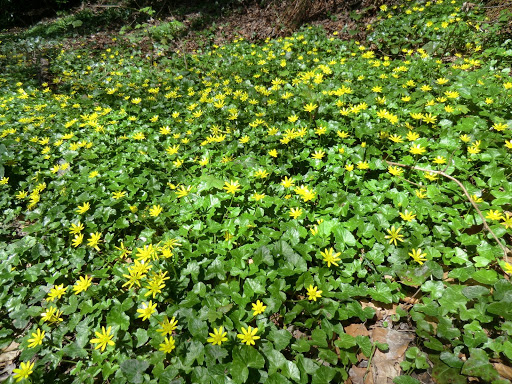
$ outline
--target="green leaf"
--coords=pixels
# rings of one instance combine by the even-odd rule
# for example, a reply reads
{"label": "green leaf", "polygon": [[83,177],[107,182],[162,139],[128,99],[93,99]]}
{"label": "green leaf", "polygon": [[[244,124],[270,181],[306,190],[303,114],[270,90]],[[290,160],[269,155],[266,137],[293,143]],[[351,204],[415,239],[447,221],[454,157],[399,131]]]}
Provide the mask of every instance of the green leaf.
{"label": "green leaf", "polygon": [[286,348],[289,344],[292,337],[291,333],[288,330],[284,329],[278,330],[274,329],[269,332],[268,337],[267,335],[268,340],[273,341],[274,347],[275,345],[276,350],[280,351]]}
{"label": "green leaf", "polygon": [[136,348],[138,348],[145,344],[148,340],[149,338],[146,330],[139,327],[135,333],[137,340]]}
{"label": "green leaf", "polygon": [[497,282],[499,277],[498,276],[497,272],[493,270],[479,270],[474,273],[473,272],[472,278],[477,281],[483,284],[492,285]]}
{"label": "green leaf", "polygon": [[138,384],[143,382],[143,375],[149,366],[149,363],[146,361],[141,361],[134,359],[128,359],[130,360],[123,361],[120,365],[121,371],[126,378],[130,383]]}
{"label": "green leaf", "polygon": [[465,362],[461,369],[461,373],[467,376],[479,377],[483,379],[487,382],[497,379],[499,375],[492,365],[489,361],[489,357],[485,351],[481,349],[474,348],[470,350],[470,355],[469,359]]}
{"label": "green leaf", "polygon": [[311,384],[326,384],[331,382],[331,381],[334,377],[336,373],[336,372],[333,368],[321,365],[315,372],[312,379]]}
{"label": "green leaf", "polygon": [[320,348],[319,349],[319,358],[333,365],[336,365],[338,361],[338,355],[334,352],[328,349]]}
{"label": "green leaf", "polygon": [[335,239],[337,243],[344,244],[350,247],[356,245],[356,241],[352,233],[345,228],[344,228],[339,225],[335,227],[334,228],[334,233]]}
{"label": "green leaf", "polygon": [[312,340],[310,340],[311,345],[315,345],[319,347],[327,347],[328,345],[326,332],[321,329],[315,329],[311,332]]}
{"label": "green leaf", "polygon": [[358,335],[355,339],[357,344],[361,349],[362,353],[367,357],[370,357],[372,352],[372,344],[369,337],[368,336],[364,336]]}
{"label": "green leaf", "polygon": [[245,345],[241,345],[233,350],[233,363],[240,363],[244,366],[250,368],[262,369],[265,365],[265,361],[262,355],[254,348],[250,346]]}
{"label": "green leaf", "polygon": [[356,345],[356,339],[352,336],[344,333],[339,335],[338,336],[338,340],[335,341],[335,345],[343,349],[348,349]]}
{"label": "green leaf", "polygon": [[118,308],[113,308],[108,314],[106,319],[107,323],[107,324],[115,326],[116,324],[122,330],[128,330],[130,324],[130,320],[129,316]]}

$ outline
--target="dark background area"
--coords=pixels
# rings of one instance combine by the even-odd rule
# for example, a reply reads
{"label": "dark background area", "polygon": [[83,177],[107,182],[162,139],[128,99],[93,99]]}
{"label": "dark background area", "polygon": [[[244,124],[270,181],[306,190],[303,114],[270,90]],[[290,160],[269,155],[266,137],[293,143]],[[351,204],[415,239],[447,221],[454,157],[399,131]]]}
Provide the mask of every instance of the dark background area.
{"label": "dark background area", "polygon": [[139,8],[150,6],[157,11],[167,13],[177,8],[201,9],[206,10],[210,13],[221,13],[231,7],[257,2],[261,5],[271,2],[271,0],[214,0],[117,0],[104,1],[98,0],[88,1],[76,0],[0,0],[0,30],[18,27],[25,28],[30,26],[40,21],[45,18],[50,18],[56,16],[59,12],[68,11],[78,6],[91,4],[118,5],[128,8],[141,9]]}

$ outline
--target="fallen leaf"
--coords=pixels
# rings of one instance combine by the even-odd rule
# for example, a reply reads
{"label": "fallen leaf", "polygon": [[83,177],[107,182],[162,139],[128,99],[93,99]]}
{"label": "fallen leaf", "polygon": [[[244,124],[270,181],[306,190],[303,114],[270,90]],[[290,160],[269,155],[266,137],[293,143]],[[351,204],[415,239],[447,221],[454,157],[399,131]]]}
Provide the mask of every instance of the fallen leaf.
{"label": "fallen leaf", "polygon": [[512,367],[504,365],[505,364],[499,363],[493,363],[493,365],[496,370],[499,374],[501,376],[506,379],[512,380]]}

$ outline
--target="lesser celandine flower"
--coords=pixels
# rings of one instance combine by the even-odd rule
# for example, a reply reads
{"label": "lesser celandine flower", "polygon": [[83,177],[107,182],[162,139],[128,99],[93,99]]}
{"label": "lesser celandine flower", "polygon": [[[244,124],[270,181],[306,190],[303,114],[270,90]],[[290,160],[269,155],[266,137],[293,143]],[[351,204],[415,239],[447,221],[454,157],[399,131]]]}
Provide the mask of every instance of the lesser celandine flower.
{"label": "lesser celandine flower", "polygon": [[175,341],[173,337],[174,336],[164,337],[164,342],[159,345],[159,350],[166,353],[171,353],[175,348]]}
{"label": "lesser celandine flower", "polygon": [[297,207],[294,207],[290,209],[289,214],[292,218],[296,219],[300,216],[302,215],[303,211],[301,208]]}
{"label": "lesser celandine flower", "polygon": [[340,253],[336,253],[332,247],[330,248],[320,252],[323,257],[323,261],[326,262],[328,267],[331,267],[331,265],[339,266],[337,262],[341,259],[339,257]]}
{"label": "lesser celandine flower", "polygon": [[401,232],[402,227],[395,229],[395,226],[392,226],[391,229],[387,229],[388,235],[385,236],[386,239],[389,239],[389,244],[393,244],[392,243],[396,246],[397,246],[397,241],[403,242],[403,235],[399,234],[400,230]]}
{"label": "lesser celandine flower", "polygon": [[253,316],[255,316],[264,312],[267,307],[268,306],[263,305],[263,303],[259,300],[257,300],[256,303],[252,303]]}
{"label": "lesser celandine flower", "polygon": [[308,289],[307,287],[307,291],[308,299],[314,301],[315,301],[319,298],[320,298],[323,291],[317,289],[319,288],[316,286],[309,285]]}
{"label": "lesser celandine flower", "polygon": [[96,331],[95,330],[95,334],[96,338],[91,339],[90,342],[93,344],[97,344],[94,349],[100,349],[102,353],[108,345],[112,346],[116,344],[112,340],[113,336],[111,333],[111,329],[110,325],[107,330],[103,325],[100,332]]}
{"label": "lesser celandine flower", "polygon": [[234,195],[236,192],[240,190],[240,186],[238,182],[239,181],[235,181],[231,180],[230,182],[225,182],[225,186],[222,188],[228,193],[230,193]]}
{"label": "lesser celandine flower", "polygon": [[154,217],[158,217],[162,211],[164,209],[159,205],[154,205],[150,208],[149,212],[150,216]]}
{"label": "lesser celandine flower", "polygon": [[35,363],[28,361],[30,362],[21,362],[20,367],[18,368],[13,369],[13,378],[15,378],[17,383],[18,382],[22,380],[26,379],[32,374]]}
{"label": "lesser celandine flower", "polygon": [[417,216],[411,212],[407,210],[405,210],[403,214],[402,212],[399,213],[402,219],[406,221],[411,221]]}
{"label": "lesser celandine flower", "polygon": [[29,348],[33,348],[39,345],[41,345],[45,336],[45,331],[41,331],[38,327],[36,330],[36,332],[31,333],[32,338],[28,339],[29,344],[28,345]]}
{"label": "lesser celandine flower", "polygon": [[412,250],[409,254],[413,259],[421,265],[424,264],[422,263],[428,259],[425,258],[426,254],[427,253],[423,253],[422,254],[421,249],[412,249]]}
{"label": "lesser celandine flower", "polygon": [[98,246],[98,245],[101,241],[100,239],[101,237],[101,233],[97,232],[90,235],[92,236],[88,239],[88,243],[87,245],[97,250],[98,251],[100,250]]}
{"label": "lesser celandine flower", "polygon": [[142,308],[140,309],[136,309],[139,314],[138,318],[142,318],[143,321],[148,319],[150,318],[152,314],[156,312],[156,307],[157,303],[153,304],[151,300],[148,302],[143,302],[142,304]]}
{"label": "lesser celandine flower", "polygon": [[74,287],[73,285],[73,290],[76,295],[80,294],[79,293],[87,291],[87,289],[91,286],[92,282],[92,277],[88,276],[81,276],[80,275],[79,280],[76,281]]}
{"label": "lesser celandine flower", "polygon": [[222,326],[218,328],[214,328],[213,333],[209,333],[210,338],[207,339],[207,342],[211,343],[213,345],[218,345],[220,346],[223,342],[228,340],[227,336],[227,332],[224,332],[224,328]]}
{"label": "lesser celandine flower", "polygon": [[78,214],[82,214],[89,210],[90,206],[89,202],[85,202],[82,206],[78,206],[78,209],[77,207],[76,211]]}
{"label": "lesser celandine flower", "polygon": [[260,336],[256,336],[257,331],[258,333],[258,328],[252,328],[250,325],[247,329],[243,327],[241,328],[242,332],[236,336],[241,340],[241,342],[246,344],[247,345],[255,345],[255,340],[261,339],[260,338]]}

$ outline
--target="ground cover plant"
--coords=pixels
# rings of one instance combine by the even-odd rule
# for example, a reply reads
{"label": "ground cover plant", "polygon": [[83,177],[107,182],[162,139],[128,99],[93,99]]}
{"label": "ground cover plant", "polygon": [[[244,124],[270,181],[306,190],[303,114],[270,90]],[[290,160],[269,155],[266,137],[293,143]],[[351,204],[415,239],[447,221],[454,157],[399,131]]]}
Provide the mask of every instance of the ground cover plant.
{"label": "ground cover plant", "polygon": [[20,38],[2,35],[0,89],[0,278],[0,349],[20,342],[17,366],[7,381],[58,382],[326,383],[347,380],[349,368],[365,358],[369,363],[377,351],[387,352],[389,345],[345,332],[350,324],[376,325],[376,306],[394,307],[393,315],[379,326],[392,329],[406,323],[415,336],[395,383],[418,383],[414,375],[428,370],[437,383],[508,382],[501,369],[512,360],[512,288],[507,275],[512,272],[508,253],[512,229],[512,162],[510,48],[485,21],[478,7],[463,10],[460,0],[382,6],[365,42],[342,41],[315,28],[306,28],[292,36],[255,44],[240,39],[198,54],[172,55],[162,50],[150,55],[121,37],[114,37],[103,49],[69,48],[55,41],[56,57],[51,61],[52,82],[39,85],[24,69],[30,65],[23,53],[13,50]]}

